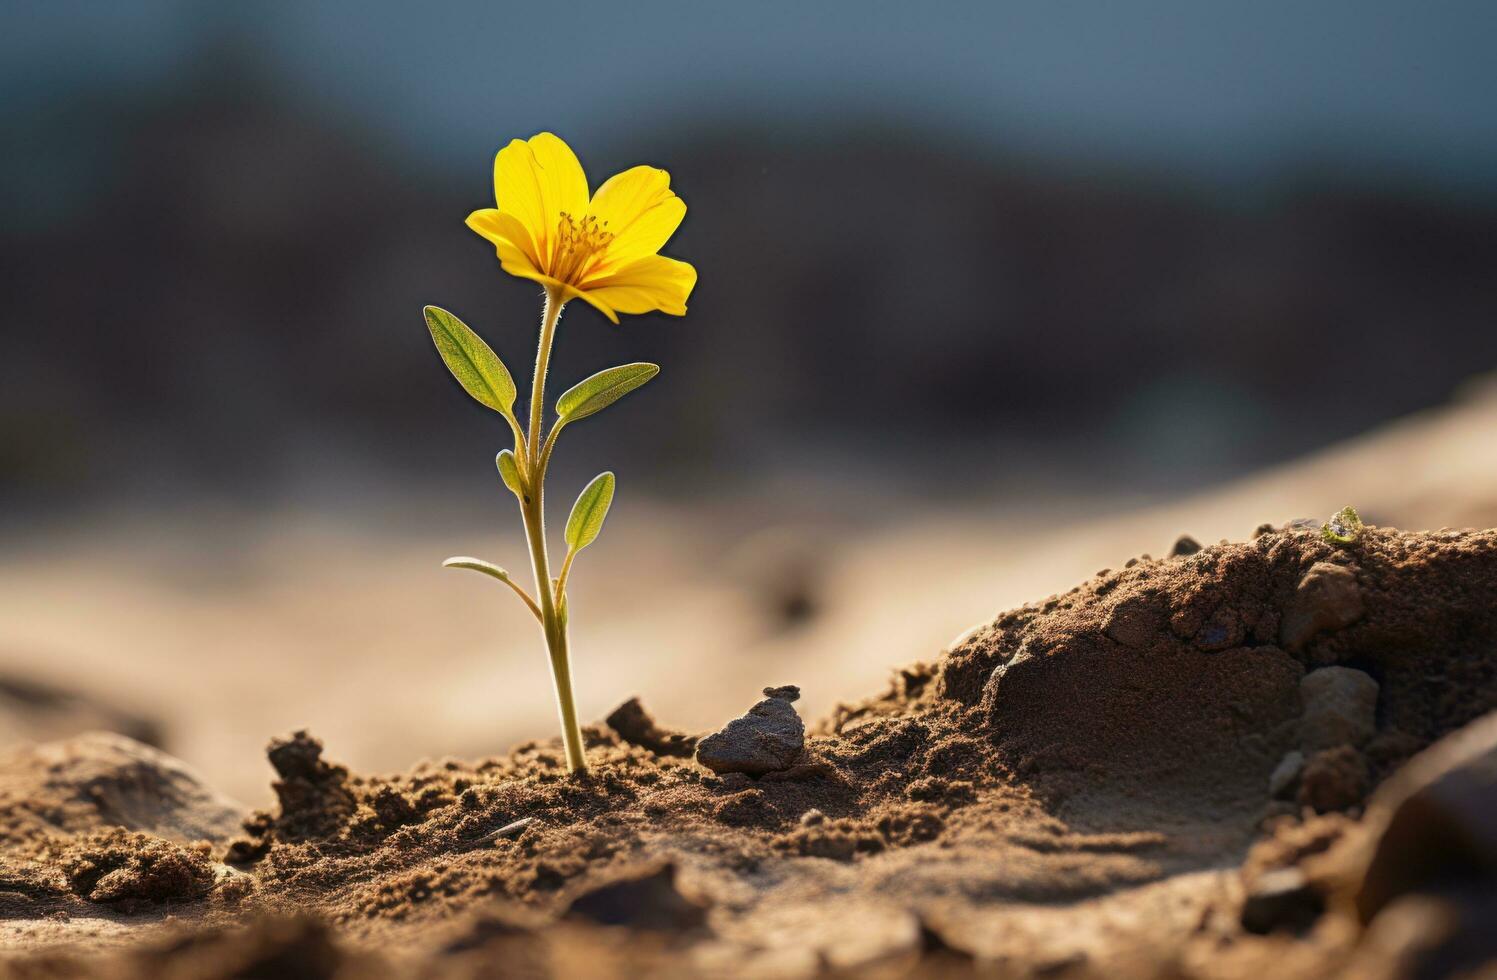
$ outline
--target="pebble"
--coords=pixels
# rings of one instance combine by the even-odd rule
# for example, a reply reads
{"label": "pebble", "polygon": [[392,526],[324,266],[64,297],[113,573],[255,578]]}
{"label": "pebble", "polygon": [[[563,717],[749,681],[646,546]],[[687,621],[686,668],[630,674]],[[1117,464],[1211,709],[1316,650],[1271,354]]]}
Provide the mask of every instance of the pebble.
{"label": "pebble", "polygon": [[1306,754],[1346,744],[1359,748],[1368,742],[1376,732],[1375,718],[1379,687],[1377,681],[1363,671],[1345,667],[1327,667],[1308,672],[1300,682],[1301,700],[1304,708],[1300,726],[1300,744]]}
{"label": "pebble", "polygon": [[1171,551],[1171,557],[1182,557],[1196,554],[1202,550],[1201,544],[1195,539],[1189,535],[1183,535],[1176,540]]}
{"label": "pebble", "polygon": [[1364,612],[1362,595],[1354,572],[1345,566],[1327,562],[1318,562],[1311,567],[1297,585],[1295,594],[1284,613],[1280,626],[1280,643],[1291,652],[1300,651],[1316,634],[1343,628],[1360,619]]}
{"label": "pebble", "polygon": [[746,714],[730,722],[722,729],[702,739],[697,746],[696,757],[698,762],[717,773],[742,773],[755,776],[791,768],[804,750],[805,725],[791,703],[800,697],[799,687],[791,686],[764,688],[765,698],[752,707]]}

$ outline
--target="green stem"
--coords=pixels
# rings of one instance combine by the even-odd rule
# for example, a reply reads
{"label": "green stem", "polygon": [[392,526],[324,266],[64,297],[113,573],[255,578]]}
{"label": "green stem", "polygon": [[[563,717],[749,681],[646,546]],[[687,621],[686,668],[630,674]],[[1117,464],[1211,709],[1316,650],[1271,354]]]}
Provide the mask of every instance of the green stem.
{"label": "green stem", "polygon": [[[564,303],[560,290],[547,286],[541,330],[531,392],[531,406],[528,433],[528,454],[531,461],[539,461],[544,404],[544,393],[556,326]],[[541,481],[535,480],[537,486]]]}
{"label": "green stem", "polygon": [[556,694],[568,769],[574,773],[585,771],[586,763],[571,681],[567,626],[558,609],[558,598],[550,577],[545,527],[543,485],[549,453],[544,458],[540,452],[546,378],[555,331],[564,302],[559,290],[548,287],[532,388],[525,489],[521,507],[529,545],[537,595],[540,601],[541,623],[548,650]]}

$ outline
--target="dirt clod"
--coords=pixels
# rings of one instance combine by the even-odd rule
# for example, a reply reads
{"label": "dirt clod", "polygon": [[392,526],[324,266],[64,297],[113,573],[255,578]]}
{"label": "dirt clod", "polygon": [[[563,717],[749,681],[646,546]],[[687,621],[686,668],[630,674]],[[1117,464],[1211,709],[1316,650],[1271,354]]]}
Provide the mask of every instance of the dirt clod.
{"label": "dirt clod", "polygon": [[605,724],[625,741],[664,756],[690,758],[695,750],[697,739],[693,736],[661,728],[636,697],[628,700],[613,711],[605,720]]}
{"label": "dirt clod", "polygon": [[698,762],[717,773],[741,773],[757,776],[791,768],[804,750],[805,726],[791,703],[800,696],[798,687],[790,686],[782,688],[765,688],[766,697],[751,708],[745,715],[733,720],[721,730],[704,738],[698,743],[696,757]]}
{"label": "dirt clod", "polygon": [[1369,788],[1369,772],[1364,756],[1357,750],[1347,744],[1315,753],[1307,759],[1301,774],[1297,799],[1300,804],[1321,813],[1350,808],[1361,803]]}
{"label": "dirt clod", "polygon": [[1345,667],[1332,666],[1311,671],[1300,681],[1300,693],[1304,711],[1300,725],[1300,746],[1307,753],[1342,745],[1349,745],[1360,748],[1376,734],[1375,716],[1379,687],[1376,681],[1363,671]]}
{"label": "dirt clod", "polygon": [[59,865],[73,893],[94,902],[109,903],[135,900],[149,902],[184,902],[206,895],[213,887],[215,874],[205,848],[190,849],[147,834],[115,829],[83,835],[64,848],[59,856]]}

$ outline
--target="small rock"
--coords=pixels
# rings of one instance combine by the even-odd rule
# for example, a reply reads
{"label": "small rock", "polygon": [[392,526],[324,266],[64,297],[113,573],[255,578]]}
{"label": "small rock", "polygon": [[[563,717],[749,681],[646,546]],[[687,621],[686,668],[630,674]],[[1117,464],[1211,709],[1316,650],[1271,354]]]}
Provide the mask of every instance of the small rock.
{"label": "small rock", "polygon": [[801,754],[804,744],[804,725],[791,702],[800,696],[798,687],[765,688],[766,698],[755,705],[743,716],[732,721],[721,730],[700,740],[696,754],[697,761],[717,773],[743,773],[755,776],[790,768]]}
{"label": "small rock", "polygon": [[1304,754],[1297,750],[1292,750],[1285,755],[1269,777],[1269,796],[1274,799],[1289,799],[1293,797],[1304,765]]}
{"label": "small rock", "polygon": [[1359,751],[1347,744],[1315,753],[1307,759],[1301,774],[1297,800],[1302,806],[1308,806],[1321,813],[1348,809],[1361,803],[1368,789],[1369,775],[1365,759]]}
{"label": "small rock", "polygon": [[1280,930],[1299,932],[1312,926],[1325,910],[1324,897],[1310,885],[1304,873],[1298,868],[1291,867],[1269,871],[1260,876],[1245,900],[1241,914],[1241,924],[1246,931],[1261,935]]}
{"label": "small rock", "polygon": [[825,816],[823,812],[815,808],[810,808],[801,814],[799,822],[802,827],[808,827],[817,826],[825,822]]}
{"label": "small rock", "polygon": [[694,751],[696,739],[692,736],[662,728],[646,710],[638,698],[634,697],[623,703],[605,719],[605,723],[626,742],[649,750],[657,755],[690,758]]}
{"label": "small rock", "polygon": [[1195,554],[1202,550],[1201,544],[1195,539],[1188,535],[1182,535],[1175,543],[1171,551],[1171,557],[1181,557]]}
{"label": "small rock", "polygon": [[1361,747],[1376,733],[1375,717],[1379,688],[1377,681],[1363,671],[1350,668],[1333,666],[1314,670],[1305,675],[1300,682],[1300,691],[1304,712],[1300,725],[1300,745],[1307,753],[1342,745]]}
{"label": "small rock", "polygon": [[1308,570],[1297,586],[1295,595],[1284,612],[1280,627],[1281,644],[1291,652],[1298,652],[1318,633],[1342,628],[1360,619],[1364,611],[1361,591],[1354,572],[1347,567],[1327,562],[1318,562]]}

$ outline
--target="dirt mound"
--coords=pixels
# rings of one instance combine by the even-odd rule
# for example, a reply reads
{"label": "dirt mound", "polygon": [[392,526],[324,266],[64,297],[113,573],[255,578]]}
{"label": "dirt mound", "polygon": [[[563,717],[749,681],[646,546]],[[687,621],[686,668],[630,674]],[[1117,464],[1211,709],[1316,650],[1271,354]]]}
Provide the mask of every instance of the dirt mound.
{"label": "dirt mound", "polygon": [[[1044,791],[1063,813],[1083,821],[1155,823],[1169,814],[1223,815],[1260,802],[1268,777],[1295,741],[1302,708],[1297,686],[1304,671],[1341,664],[1368,673],[1379,687],[1376,742],[1367,750],[1377,778],[1437,736],[1453,730],[1497,704],[1497,540],[1492,532],[1407,533],[1370,527],[1350,546],[1327,545],[1312,529],[1288,529],[1170,559],[1132,561],[1069,592],[1009,613],[968,636],[941,662],[939,696],[973,710],[972,726],[991,734],[1004,762]],[[1362,760],[1341,752],[1320,761],[1344,786]]]}
{"label": "dirt mound", "polygon": [[83,834],[61,849],[57,859],[72,892],[95,903],[189,901],[206,895],[215,883],[216,873],[209,859],[210,847],[206,844],[189,849],[154,836],[117,829]]}
{"label": "dirt mound", "polygon": [[121,735],[92,731],[67,740],[17,747],[0,758],[0,843],[7,845],[33,844],[57,832],[72,833],[117,826],[184,843],[198,840],[225,841],[236,832],[245,808],[206,785],[193,770],[171,756]]}
{"label": "dirt mound", "polygon": [[[636,701],[586,733],[591,771],[569,776],[555,742],[525,743],[503,759],[428,762],[397,776],[360,776],[324,759],[321,743],[304,732],[270,745],[279,808],[250,816],[240,837],[217,852],[238,870],[198,903],[206,923],[310,911],[336,924],[338,951],[381,948],[378,970],[477,973],[500,961],[557,971],[583,960],[620,969],[806,975],[828,968],[909,970],[1007,961],[1011,974],[1223,976],[1228,959],[1250,973],[1272,960],[1284,977],[1321,975],[1355,936],[1345,930],[1291,956],[1243,937],[1239,865],[1260,825],[1274,834],[1250,861],[1249,886],[1268,881],[1283,892],[1253,896],[1263,908],[1304,897],[1271,868],[1328,846],[1357,815],[1365,793],[1422,744],[1497,706],[1497,533],[1408,534],[1368,527],[1350,546],[1327,545],[1313,529],[1289,528],[1175,557],[1140,560],[972,632],[936,663],[903,669],[883,695],[840,709],[809,731],[799,758],[760,777],[710,772],[688,758],[695,739],[658,726]],[[48,823],[41,813],[65,791],[47,784],[1,828],[36,868],[53,869],[96,904],[123,848],[140,852],[132,881],[159,881],[174,900],[191,896],[203,881],[191,851],[121,834],[88,836],[104,815]],[[1345,817],[1308,817],[1280,795],[1306,794]],[[104,845],[105,861],[57,858]],[[86,882],[67,870],[91,863],[104,874]],[[1221,949],[1246,942],[1244,959],[1222,958]],[[1300,683],[1330,664],[1351,669]]]}

